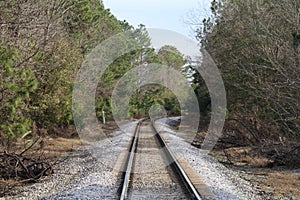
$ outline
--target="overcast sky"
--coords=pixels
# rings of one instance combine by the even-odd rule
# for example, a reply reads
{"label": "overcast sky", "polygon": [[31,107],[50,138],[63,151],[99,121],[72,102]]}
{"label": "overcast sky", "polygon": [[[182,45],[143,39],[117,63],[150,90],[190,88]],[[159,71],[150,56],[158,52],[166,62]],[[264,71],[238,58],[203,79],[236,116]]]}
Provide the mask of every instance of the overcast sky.
{"label": "overcast sky", "polygon": [[[193,35],[190,29],[190,26],[183,22],[188,19],[187,15],[193,10],[198,10],[197,13],[201,12],[201,15],[206,15],[201,11],[209,10],[210,0],[103,0],[105,7],[110,9],[113,14],[120,20],[126,20],[132,25],[136,27],[137,25],[142,24],[149,28],[157,28],[168,29],[189,36]],[[200,18],[199,21],[203,21]],[[197,15],[199,18],[201,17]]]}

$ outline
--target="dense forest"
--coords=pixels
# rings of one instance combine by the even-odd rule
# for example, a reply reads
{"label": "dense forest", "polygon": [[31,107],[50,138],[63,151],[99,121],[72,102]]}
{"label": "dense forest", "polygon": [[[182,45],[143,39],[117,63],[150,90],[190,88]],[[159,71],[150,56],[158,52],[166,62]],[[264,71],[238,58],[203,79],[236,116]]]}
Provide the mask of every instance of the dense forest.
{"label": "dense forest", "polygon": [[[135,28],[125,21],[120,21],[111,14],[110,10],[105,8],[102,2],[97,0],[64,0],[36,1],[10,0],[1,2],[0,10],[1,38],[0,49],[1,53],[0,84],[0,109],[1,113],[0,126],[0,136],[2,145],[4,146],[34,129],[46,135],[55,134],[56,128],[65,128],[73,123],[72,112],[72,87],[76,74],[85,58],[94,47],[106,39],[123,31],[129,32],[135,42],[140,44],[142,48],[138,51],[132,52],[119,58],[107,69],[99,82],[97,90],[96,108],[97,114],[100,120],[102,111],[106,112],[107,119],[112,121],[111,108],[111,92],[118,79],[131,69],[146,62],[154,62],[169,65],[181,71],[185,61],[184,57],[173,46],[165,46],[156,52],[151,47],[151,41],[144,25]],[[164,105],[171,114],[180,114],[180,109],[174,96],[165,88],[157,86],[150,91],[143,90],[131,98],[131,117],[140,117],[148,114],[148,110],[153,103],[158,102]]]}

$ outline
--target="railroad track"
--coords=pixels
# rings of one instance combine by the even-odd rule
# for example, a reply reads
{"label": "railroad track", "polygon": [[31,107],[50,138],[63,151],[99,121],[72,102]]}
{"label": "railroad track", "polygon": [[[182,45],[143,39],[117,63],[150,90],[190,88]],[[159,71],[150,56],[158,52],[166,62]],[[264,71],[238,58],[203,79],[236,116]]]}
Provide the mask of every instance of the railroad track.
{"label": "railroad track", "polygon": [[125,162],[125,166],[120,191],[120,200],[129,199],[207,199],[202,197],[186,173],[181,165],[176,159],[174,155],[164,140],[154,127],[153,123],[150,120],[140,121],[136,127],[132,141],[130,145],[128,157]]}

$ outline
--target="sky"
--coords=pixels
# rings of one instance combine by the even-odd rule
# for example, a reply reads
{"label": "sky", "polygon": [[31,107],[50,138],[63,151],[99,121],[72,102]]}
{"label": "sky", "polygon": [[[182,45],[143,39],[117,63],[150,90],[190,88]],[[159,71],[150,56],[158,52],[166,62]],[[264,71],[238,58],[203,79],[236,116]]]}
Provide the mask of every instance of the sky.
{"label": "sky", "polygon": [[132,25],[136,27],[140,24],[144,24],[148,28],[158,28],[172,30],[191,38],[193,34],[189,25],[184,21],[189,21],[192,11],[195,15],[196,12],[197,19],[199,16],[199,21],[202,21],[202,18],[208,13],[205,11],[209,10],[210,0],[103,0],[105,7],[110,9],[113,14],[120,20],[126,20]]}

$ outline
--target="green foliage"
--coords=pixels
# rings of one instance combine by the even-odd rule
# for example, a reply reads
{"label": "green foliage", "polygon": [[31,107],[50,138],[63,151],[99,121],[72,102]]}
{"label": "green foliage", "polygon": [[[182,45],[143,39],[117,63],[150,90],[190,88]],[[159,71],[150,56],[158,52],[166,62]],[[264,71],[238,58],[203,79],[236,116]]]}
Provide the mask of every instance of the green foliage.
{"label": "green foliage", "polygon": [[[32,129],[33,122],[37,125],[37,129],[44,128],[51,134],[58,127],[64,127],[73,123],[71,96],[74,78],[84,59],[93,48],[109,37],[123,31],[129,33],[133,45],[138,45],[139,49],[126,54],[115,60],[113,64],[105,71],[99,82],[96,94],[96,105],[97,118],[101,118],[102,111],[105,111],[108,120],[112,119],[111,106],[111,92],[118,80],[129,70],[142,64],[153,63],[161,63],[179,69],[185,63],[181,54],[173,47],[166,47],[157,54],[151,46],[151,40],[145,26],[141,25],[134,29],[127,21],[120,22],[114,17],[109,10],[104,7],[102,1],[96,0],[81,0],[25,1],[18,2],[11,0],[5,2],[0,2],[1,24],[1,31],[0,35],[3,40],[0,47],[0,110],[1,114],[0,125],[0,138],[15,138]],[[177,113],[179,107],[170,92],[161,87],[154,93],[142,93],[132,97],[132,116],[147,113],[147,109],[154,103],[161,103],[172,113]]]}
{"label": "green foliage", "polygon": [[118,21],[111,13],[109,9],[105,9],[102,1],[96,0],[69,0],[72,5],[70,9],[67,10],[66,14],[64,14],[64,23],[68,30],[70,35],[71,35],[78,41],[83,53],[86,54],[97,45],[102,41],[115,34],[121,31],[121,29]]}
{"label": "green foliage", "polygon": [[184,65],[186,61],[184,59],[184,55],[182,55],[175,47],[168,45],[164,45],[166,46],[161,47],[158,52],[158,56],[162,64],[167,66],[170,67],[175,68],[173,69],[181,70]]}
{"label": "green foliage", "polygon": [[[30,129],[33,120],[39,128],[46,128],[50,134],[57,127],[63,127],[68,125],[73,122],[71,97],[74,78],[84,59],[91,49],[107,38],[121,31],[121,26],[115,17],[111,14],[109,10],[104,8],[102,1],[94,0],[85,0],[79,1],[75,0],[31,1],[17,2],[8,0],[8,2],[2,2],[0,7],[1,19],[1,37],[6,46],[15,46],[14,50],[2,47],[0,60],[1,64],[1,83],[0,91],[1,105],[1,135],[9,134],[17,136]],[[19,9],[25,7],[29,9]],[[110,88],[105,85],[105,89]]]}
{"label": "green foliage", "polygon": [[105,99],[104,100],[102,96],[99,96],[96,101],[96,112],[97,118],[102,120],[102,113],[104,110],[105,114],[106,120],[112,120],[111,105],[111,101],[109,97],[108,97]]}
{"label": "green foliage", "polygon": [[196,71],[190,66],[188,66],[188,70],[190,70],[189,74],[190,72],[189,78],[192,79],[192,86],[197,97],[197,98],[199,105],[199,109],[202,116],[208,116],[211,110],[211,101],[209,92],[207,87],[206,86],[205,82],[200,74]]}
{"label": "green foliage", "polygon": [[[168,115],[180,115],[181,109],[176,97],[171,91],[164,87],[160,85],[150,85],[149,87],[145,87],[145,86],[141,89],[137,91],[136,95],[132,97],[130,102],[131,108],[130,112],[131,116],[138,117],[136,118],[143,117],[147,117],[150,108],[155,104],[159,104],[163,106],[167,112]],[[181,72],[183,71],[183,67],[186,62],[183,55],[173,46],[166,45],[162,47],[156,54],[153,49],[149,49],[145,51],[145,56],[142,56],[146,63],[156,63],[164,65],[172,68]],[[170,78],[169,76],[165,78]]]}
{"label": "green foliage", "polygon": [[0,122],[0,138],[7,138],[12,139],[24,133],[30,129],[31,124],[31,120],[29,117],[29,110],[27,104],[30,100],[31,95],[38,87],[38,83],[35,76],[30,68],[20,67],[15,67],[15,60],[18,55],[17,49],[10,47],[6,47],[0,46],[0,111],[1,115]]}
{"label": "green foliage", "polygon": [[[31,106],[31,113],[32,117],[39,127],[43,127],[50,130],[57,126],[62,126],[70,124],[73,120],[72,113],[72,107],[71,98],[73,81],[83,59],[79,50],[79,47],[73,48],[77,46],[68,43],[67,38],[56,38],[56,40],[52,47],[51,52],[47,51],[40,51],[38,56],[34,58],[39,65],[36,71],[38,81],[41,89],[37,90],[34,94],[34,98],[37,101],[32,101]],[[38,70],[42,67],[43,70]]]}
{"label": "green foliage", "polygon": [[181,111],[179,103],[177,100],[177,98],[173,95],[171,91],[164,87],[159,85],[147,85],[149,86],[144,86],[141,88],[131,97],[130,102],[130,109],[129,111],[131,116],[136,118],[147,117],[149,116],[149,111],[152,106],[158,104],[163,106],[169,116],[173,116],[171,115],[177,116],[181,114],[180,111]]}
{"label": "green foliage", "polygon": [[[154,49],[150,48],[151,42],[149,35],[144,25],[140,25],[139,27],[135,28],[131,26],[125,21],[118,22],[124,31],[126,31],[132,41],[132,45],[136,45],[139,47],[138,50],[133,51],[122,56],[117,59],[107,68],[102,77],[98,85],[97,94],[97,98],[98,102],[96,108],[98,115],[97,115],[100,120],[102,113],[103,109],[106,113],[107,119],[112,119],[111,102],[110,98],[113,90],[118,80],[125,75],[125,73],[134,68],[142,64],[149,62],[155,62],[157,59]],[[122,108],[118,108],[118,112],[123,116],[129,114],[124,112]],[[124,85],[122,87],[124,91],[129,90],[128,86]],[[142,105],[137,105],[137,106],[131,109],[136,110]],[[136,101],[132,104],[138,104]]]}

